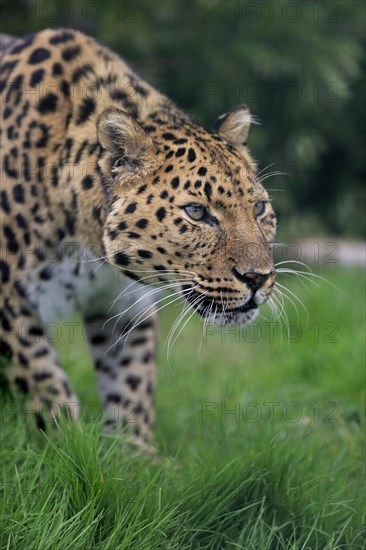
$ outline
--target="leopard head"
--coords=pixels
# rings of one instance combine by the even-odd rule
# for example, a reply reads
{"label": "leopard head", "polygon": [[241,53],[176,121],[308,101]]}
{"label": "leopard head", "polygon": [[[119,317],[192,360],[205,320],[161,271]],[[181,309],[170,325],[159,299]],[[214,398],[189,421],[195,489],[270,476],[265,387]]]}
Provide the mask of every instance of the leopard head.
{"label": "leopard head", "polygon": [[275,216],[267,193],[256,177],[256,166],[245,145],[251,121],[247,106],[241,106],[217,119],[214,131],[208,131],[193,123],[178,112],[166,119],[159,113],[154,113],[141,125],[126,112],[108,108],[99,119],[98,137],[103,152],[99,164],[105,188],[107,217],[104,228],[104,247],[110,261],[129,276],[149,284],[163,281],[179,283],[181,292],[192,307],[203,317],[213,323],[224,325],[243,324],[255,318],[259,307],[268,299],[275,282],[273,248],[276,226]]}

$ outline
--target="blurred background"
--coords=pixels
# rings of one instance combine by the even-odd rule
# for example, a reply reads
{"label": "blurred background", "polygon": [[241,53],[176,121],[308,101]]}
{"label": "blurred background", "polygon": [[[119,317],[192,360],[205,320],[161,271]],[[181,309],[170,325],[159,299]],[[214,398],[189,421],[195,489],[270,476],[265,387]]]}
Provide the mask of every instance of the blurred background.
{"label": "blurred background", "polygon": [[318,237],[328,242],[332,239],[360,240],[365,234],[365,70],[366,33],[365,4],[362,0],[304,2],[287,0],[263,1],[170,0],[113,1],[1,0],[1,27],[3,32],[19,35],[49,27],[71,26],[90,34],[123,56],[139,73],[171,98],[199,122],[209,127],[218,115],[240,103],[247,103],[261,125],[253,126],[248,144],[260,168],[283,173],[266,179],[265,184],[273,198],[279,221],[279,240],[289,242]]}

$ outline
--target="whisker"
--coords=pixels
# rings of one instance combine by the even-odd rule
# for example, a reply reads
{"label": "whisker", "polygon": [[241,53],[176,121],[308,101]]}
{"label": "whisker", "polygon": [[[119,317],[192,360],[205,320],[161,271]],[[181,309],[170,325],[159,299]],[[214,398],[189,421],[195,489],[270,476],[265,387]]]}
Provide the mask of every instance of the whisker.
{"label": "whisker", "polygon": [[[184,317],[186,313],[189,309],[190,307],[189,303],[184,303],[182,309],[170,329],[165,339],[163,349],[167,349],[168,350],[170,345],[171,339],[174,333],[176,328]],[[167,360],[170,367],[170,365],[168,351],[167,352]]]}
{"label": "whisker", "polygon": [[166,355],[169,366],[171,366],[170,364],[169,355],[170,357],[171,342],[175,332],[179,325],[182,321],[191,307],[189,303],[185,303],[181,311],[172,326],[165,341],[163,350],[164,349],[168,350]]}
{"label": "whisker", "polygon": [[268,306],[270,307],[271,313],[274,318],[274,322],[275,321],[279,320],[283,307],[283,305],[281,305],[281,311],[279,306],[274,300],[274,295],[271,295],[268,300]]}
{"label": "whisker", "polygon": [[319,275],[312,272],[310,273],[297,270],[293,270],[289,268],[280,268],[275,270],[279,273],[281,273],[295,275],[300,278],[301,277],[305,279],[315,285],[319,287],[319,286],[316,282],[312,280],[313,278],[323,282],[329,285],[339,292],[343,291],[340,289],[325,277]]}
{"label": "whisker", "polygon": [[[187,279],[177,279],[167,282],[155,283],[152,290],[145,293],[144,297],[148,296],[150,292],[152,293],[157,292],[161,292],[168,288],[172,285],[179,284],[187,282]],[[112,303],[109,309],[109,312],[113,308],[118,300],[134,293],[135,292],[140,292],[142,287],[138,287],[133,289],[126,293],[124,292],[134,284],[139,284],[135,281],[119,294],[119,295]],[[159,284],[161,286],[155,286]],[[151,286],[153,285],[148,285]]]}
{"label": "whisker", "polygon": [[[142,296],[137,300],[131,304],[128,308],[112,316],[104,323],[103,327],[113,319],[118,318],[114,326],[113,330],[115,330],[116,326],[125,314],[142,301],[151,296],[162,292],[162,288],[154,288]],[[181,283],[177,282],[178,283],[171,283],[164,288],[166,289],[178,287],[181,288]],[[154,304],[158,303],[167,297],[163,297]],[[169,295],[168,297],[177,294],[177,292]]]}
{"label": "whisker", "polygon": [[[313,273],[311,268],[305,263],[301,261],[297,260],[286,260],[279,262],[275,263],[275,266],[273,267],[277,268],[279,266],[286,264],[295,264],[300,265],[308,270],[309,273]],[[282,246],[286,246],[286,243],[277,243],[280,244]]]}
{"label": "whisker", "polygon": [[265,180],[271,177],[273,177],[283,175],[289,175],[289,174],[285,172],[275,171],[267,174],[265,174],[259,178],[257,178],[257,181],[262,184]]}
{"label": "whisker", "polygon": [[[143,316],[143,312],[152,307],[156,306],[165,300],[169,299],[175,296],[179,298],[187,291],[182,291],[179,287],[179,290],[167,295],[168,296],[162,296],[162,298],[156,302],[147,305],[143,310],[136,313],[134,317],[130,320],[125,329],[134,321],[134,319],[140,315]],[[119,318],[117,322],[118,323],[126,312],[133,307],[138,303],[136,302],[125,311],[119,314]],[[159,289],[155,289],[158,293],[162,291]],[[181,287],[180,283],[177,283],[177,286]],[[138,320],[138,323],[141,319],[141,316]],[[163,308],[159,308],[158,311],[161,309]],[[142,297],[143,298],[146,296]]]}
{"label": "whisker", "polygon": [[190,316],[186,320],[172,342],[171,345],[168,346],[167,351],[169,357],[170,353],[170,352],[174,346],[175,343],[186,326],[187,324],[196,312],[196,310],[194,306],[198,305],[204,301],[204,296],[197,298],[196,299],[191,305],[190,303],[190,307],[192,307],[192,312]]}
{"label": "whisker", "polygon": [[284,268],[280,268],[277,272],[278,274],[289,275],[295,275],[299,283],[300,282],[304,288],[308,290],[309,287],[304,283],[312,284],[320,289],[320,285],[309,276],[305,273],[293,272],[288,270]]}
{"label": "whisker", "polygon": [[[281,285],[282,290],[282,294],[284,298],[288,300],[292,305],[296,313],[297,319],[298,323],[300,318],[300,317],[298,308],[295,301],[289,296],[285,293],[289,290],[282,286]],[[278,291],[279,291],[278,287],[277,290]],[[303,305],[302,302],[301,305]],[[298,300],[300,301],[299,298]],[[304,305],[303,307],[305,307]]]}
{"label": "whisker", "polygon": [[257,177],[266,170],[270,169],[271,167],[275,165],[275,162],[274,162],[270,163],[270,164],[266,166],[258,172],[257,171],[256,177]]}
{"label": "whisker", "polygon": [[[171,328],[166,339],[166,342],[167,340],[169,345],[169,341],[174,332],[177,325],[179,325],[180,319],[181,316],[184,315],[188,307],[189,310],[190,304],[188,301],[184,306],[178,317]],[[197,285],[192,289],[188,289],[187,295],[189,296],[194,288],[197,288],[198,285]],[[165,344],[164,347],[165,349]]]}
{"label": "whisker", "polygon": [[[122,338],[125,338],[124,346],[127,342],[128,338],[131,333],[138,325],[142,319],[146,320],[150,318],[152,315],[156,314],[163,309],[180,299],[187,293],[191,291],[191,288],[174,293],[167,298],[178,295],[178,296],[166,304],[163,305],[156,309],[156,303],[148,305],[143,311],[136,314],[129,322],[115,343],[110,347],[116,346]],[[146,317],[144,316],[151,307],[155,309]],[[132,322],[133,324],[126,333],[127,328],[131,325]],[[196,286],[192,288],[196,288],[197,284]]]}
{"label": "whisker", "polygon": [[283,335],[283,329],[282,320],[287,330],[287,334],[289,331],[289,320],[285,309],[284,302],[284,298],[283,294],[280,289],[276,288],[276,292],[272,292],[272,297],[275,302],[277,301],[280,305],[282,307],[279,319],[281,324],[281,331]]}
{"label": "whisker", "polygon": [[204,337],[208,326],[214,303],[212,299],[210,306],[206,306],[206,307],[203,312],[204,318],[204,322],[203,327],[201,332],[201,336],[199,350],[199,357],[201,357],[201,350]]}

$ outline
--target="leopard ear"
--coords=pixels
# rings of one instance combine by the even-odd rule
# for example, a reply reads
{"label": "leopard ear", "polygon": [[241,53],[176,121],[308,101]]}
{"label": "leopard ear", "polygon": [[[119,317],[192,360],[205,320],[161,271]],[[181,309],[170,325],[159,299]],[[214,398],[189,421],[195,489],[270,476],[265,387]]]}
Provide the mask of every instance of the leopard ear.
{"label": "leopard ear", "polygon": [[138,175],[145,175],[152,170],[155,165],[158,150],[151,138],[137,121],[129,114],[121,110],[114,108],[108,108],[102,114],[99,119],[97,132],[98,140],[103,152],[99,164],[105,176],[114,179],[124,179]]}
{"label": "leopard ear", "polygon": [[230,143],[236,147],[241,147],[246,145],[246,143],[251,123],[254,122],[253,118],[250,113],[249,108],[244,104],[237,107],[233,110],[218,117],[215,123],[214,128],[217,132],[227,138]]}

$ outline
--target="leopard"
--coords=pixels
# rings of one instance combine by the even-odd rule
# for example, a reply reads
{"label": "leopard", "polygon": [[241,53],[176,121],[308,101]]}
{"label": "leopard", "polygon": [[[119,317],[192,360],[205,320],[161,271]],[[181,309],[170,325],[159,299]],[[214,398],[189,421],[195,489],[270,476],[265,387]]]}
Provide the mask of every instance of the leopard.
{"label": "leopard", "polygon": [[269,196],[260,180],[257,164],[246,143],[254,119],[245,103],[220,115],[210,128],[204,127],[141,77],[121,56],[75,28],[47,29],[22,37],[0,36],[1,147],[1,353],[5,358],[4,377],[15,400],[19,399],[42,432],[63,412],[73,424],[80,416],[80,403],[64,370],[47,327],[56,320],[69,318],[78,310],[93,361],[105,429],[129,438],[146,449],[151,445],[155,415],[156,365],[160,292],[168,291],[206,322],[223,327],[252,322],[272,293],[276,278],[273,256],[277,220]]}

